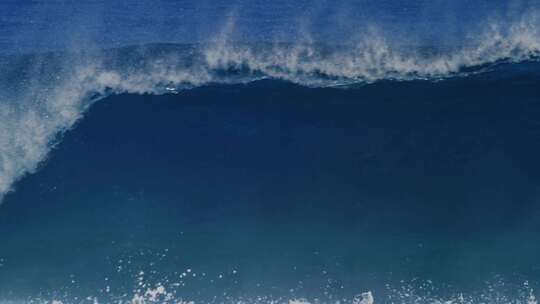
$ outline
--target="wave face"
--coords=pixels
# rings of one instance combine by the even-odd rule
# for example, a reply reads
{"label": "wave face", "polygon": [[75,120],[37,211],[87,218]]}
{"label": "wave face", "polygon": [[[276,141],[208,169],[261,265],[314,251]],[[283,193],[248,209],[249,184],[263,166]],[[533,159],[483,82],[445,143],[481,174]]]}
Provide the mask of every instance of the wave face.
{"label": "wave face", "polygon": [[[130,24],[131,16],[113,4],[121,17],[117,24],[104,12],[104,23],[122,25],[126,37],[113,44],[105,31],[96,46],[86,42],[85,22],[70,28],[70,13],[89,15],[91,4],[83,4],[75,11],[32,21],[42,26],[53,19],[51,27],[67,27],[81,35],[72,48],[61,38],[35,50],[25,43],[8,45],[3,35],[27,34],[10,18],[28,12],[26,4],[0,3],[0,11],[16,10],[13,16],[0,14],[0,47],[0,196],[0,303],[355,303],[535,303],[540,281],[539,244],[540,124],[540,18],[534,1],[514,18],[483,18],[481,23],[465,20],[458,43],[444,40],[436,29],[425,30],[438,38],[410,37],[413,31],[392,31],[415,26],[392,18],[402,9],[420,13],[420,4],[398,6],[382,0],[378,5],[363,2],[365,19],[380,5],[389,8],[385,27],[349,22],[341,27],[350,29],[330,39],[324,17],[311,32],[307,25],[292,37],[268,39],[265,22],[277,17],[256,9],[248,14],[229,12],[217,34],[185,43],[154,43],[182,39],[131,39],[130,33],[157,33],[155,15]],[[315,3],[299,2],[291,7],[277,0],[275,15],[291,16]],[[218,16],[225,4],[216,0],[211,10]],[[192,13],[202,9],[186,2],[182,8]],[[287,33],[290,24],[281,24],[274,29]],[[151,7],[139,6],[133,10],[150,11]]]}
{"label": "wave face", "polygon": [[[538,227],[539,138],[538,65],[535,61],[500,65],[490,72],[440,80],[383,81],[351,87],[307,87],[275,79],[235,84],[215,83],[187,90],[187,83],[173,87],[169,82],[155,86],[166,95],[116,93],[104,84],[100,94],[87,96],[46,119],[47,102],[35,103],[33,120],[65,130],[60,139],[53,127],[33,134],[26,144],[38,144],[44,156],[52,147],[36,135],[47,132],[55,146],[38,172],[23,178],[5,198],[0,217],[1,243],[0,298],[11,300],[114,303],[123,302],[260,302],[333,302],[359,303],[362,292],[372,291],[375,303],[445,302],[460,303],[506,303],[514,301],[534,303],[537,288],[539,246],[535,240]],[[116,80],[110,64],[106,83],[138,84]],[[237,82],[244,75],[216,75]],[[30,123],[17,134],[37,129]],[[89,108],[81,119],[83,108]]]}
{"label": "wave face", "polygon": [[309,88],[277,80],[264,80],[242,84],[215,84],[167,95],[113,94],[95,103],[73,129],[65,133],[39,171],[20,180],[16,190],[6,195],[1,213],[0,298],[15,301],[78,303],[83,302],[114,303],[236,302],[355,303],[364,300],[361,293],[371,291],[374,303],[528,303],[534,303],[538,284],[538,197],[540,137],[537,63],[506,65],[489,76],[485,74],[436,81],[387,81],[349,88]]}

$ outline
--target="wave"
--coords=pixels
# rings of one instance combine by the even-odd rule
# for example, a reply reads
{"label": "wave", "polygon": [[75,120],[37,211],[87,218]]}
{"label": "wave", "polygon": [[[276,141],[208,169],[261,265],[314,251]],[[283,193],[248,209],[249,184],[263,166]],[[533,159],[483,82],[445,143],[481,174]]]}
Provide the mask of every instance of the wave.
{"label": "wave", "polygon": [[306,38],[304,42],[296,44],[252,44],[232,43],[229,38],[235,26],[229,25],[212,43],[201,45],[158,44],[99,51],[85,51],[1,57],[0,88],[0,200],[13,189],[14,183],[27,174],[35,172],[64,133],[72,128],[94,102],[112,94],[128,93],[141,94],[176,94],[184,90],[211,84],[242,84],[264,79],[278,79],[309,87],[337,87],[346,88],[384,80],[401,81],[423,80],[436,81],[457,77],[464,77],[494,71],[504,75],[507,71],[499,68],[527,61],[537,61],[540,55],[540,30],[537,14],[532,14],[506,28],[493,23],[480,35],[475,36],[475,44],[451,48],[437,47],[408,47],[394,45],[375,29],[368,29],[358,42],[339,46],[322,45]]}

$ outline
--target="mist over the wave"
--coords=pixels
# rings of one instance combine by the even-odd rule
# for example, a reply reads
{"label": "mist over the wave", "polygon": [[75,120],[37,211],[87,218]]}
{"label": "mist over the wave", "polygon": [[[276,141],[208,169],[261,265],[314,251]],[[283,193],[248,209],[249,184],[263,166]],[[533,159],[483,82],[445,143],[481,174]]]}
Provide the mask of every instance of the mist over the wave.
{"label": "mist over the wave", "polygon": [[52,50],[81,50],[89,48],[108,48],[149,43],[197,43],[211,41],[230,19],[235,19],[236,27],[233,40],[247,42],[263,42],[274,41],[291,42],[302,40],[307,32],[317,42],[343,43],[358,40],[360,30],[373,26],[383,30],[388,39],[396,42],[435,45],[439,44],[456,45],[475,41],[476,34],[489,23],[495,22],[503,27],[518,21],[539,7],[538,0],[486,1],[399,1],[348,1],[330,2],[322,0],[308,1],[245,1],[163,1],[84,1],[80,2],[58,1],[3,1],[0,5],[0,26],[3,30],[0,42],[0,53],[34,52]]}

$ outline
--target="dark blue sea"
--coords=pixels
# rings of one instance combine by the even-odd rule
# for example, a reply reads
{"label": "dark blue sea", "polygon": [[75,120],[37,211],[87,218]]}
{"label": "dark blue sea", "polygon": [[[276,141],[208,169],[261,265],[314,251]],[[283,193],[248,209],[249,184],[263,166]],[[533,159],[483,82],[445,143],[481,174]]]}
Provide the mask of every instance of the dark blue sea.
{"label": "dark blue sea", "polygon": [[0,304],[75,304],[144,304],[153,303],[186,304],[478,304],[536,304],[540,291],[540,1],[530,0],[382,1],[142,0],[49,1],[1,0],[0,5]]}

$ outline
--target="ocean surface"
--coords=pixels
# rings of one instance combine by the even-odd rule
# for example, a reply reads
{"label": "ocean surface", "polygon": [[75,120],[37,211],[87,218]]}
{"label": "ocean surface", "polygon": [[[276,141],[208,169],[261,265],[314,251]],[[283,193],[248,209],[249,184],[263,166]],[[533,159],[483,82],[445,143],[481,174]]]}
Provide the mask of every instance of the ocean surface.
{"label": "ocean surface", "polygon": [[256,1],[17,1],[7,0],[0,2],[0,304],[39,303],[64,304],[83,303],[379,304],[537,303],[540,282],[540,1]]}

